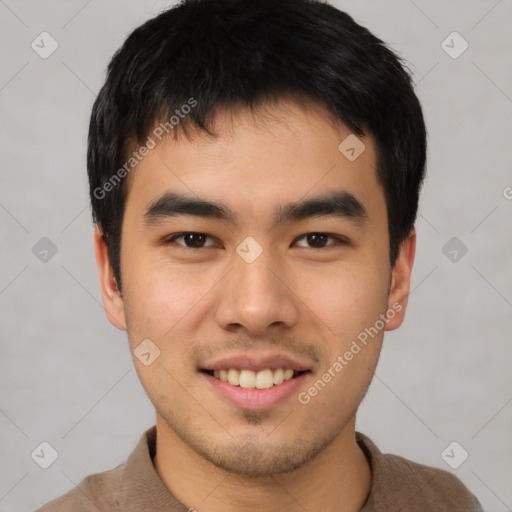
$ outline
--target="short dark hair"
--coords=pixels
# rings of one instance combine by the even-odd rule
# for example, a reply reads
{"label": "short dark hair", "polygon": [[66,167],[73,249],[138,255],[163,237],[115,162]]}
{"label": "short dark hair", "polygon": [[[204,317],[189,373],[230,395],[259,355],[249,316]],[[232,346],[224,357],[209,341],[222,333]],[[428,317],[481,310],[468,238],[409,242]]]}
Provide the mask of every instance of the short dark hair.
{"label": "short dark hair", "polygon": [[378,178],[383,187],[387,206],[391,266],[395,262],[401,244],[407,237],[415,222],[421,185],[424,177],[426,156],[426,132],[421,106],[414,92],[410,74],[397,55],[380,40],[345,13],[326,3],[316,0],[184,0],[135,29],[113,57],[108,67],[107,78],[93,106],[89,130],[87,160],[93,218],[100,226],[104,235],[117,284],[121,290],[120,259],[121,232],[127,188],[126,177],[140,156],[131,150],[149,143],[150,132],[160,123],[162,133],[188,132],[187,125],[211,134],[208,123],[216,109],[241,106],[254,107],[268,101],[290,96],[300,97],[321,103],[358,136],[370,132],[376,141],[378,153]]}

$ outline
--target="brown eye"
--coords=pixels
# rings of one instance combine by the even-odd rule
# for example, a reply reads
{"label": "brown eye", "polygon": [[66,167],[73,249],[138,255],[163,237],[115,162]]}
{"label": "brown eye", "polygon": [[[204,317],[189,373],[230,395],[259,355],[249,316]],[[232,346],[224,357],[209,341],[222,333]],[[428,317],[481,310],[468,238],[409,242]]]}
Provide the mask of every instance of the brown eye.
{"label": "brown eye", "polygon": [[[324,233],[309,233],[298,238],[297,240],[306,240],[307,245],[298,245],[302,247],[317,248],[320,249],[340,244],[345,244],[346,241],[336,236],[331,235]],[[327,243],[329,239],[334,240],[334,243]]]}
{"label": "brown eye", "polygon": [[[185,232],[174,235],[166,240],[166,244],[170,243],[175,242],[188,248],[193,249],[198,249],[214,245],[213,243],[205,245],[205,241],[211,238],[207,235],[203,233]],[[180,238],[183,242],[179,242]]]}

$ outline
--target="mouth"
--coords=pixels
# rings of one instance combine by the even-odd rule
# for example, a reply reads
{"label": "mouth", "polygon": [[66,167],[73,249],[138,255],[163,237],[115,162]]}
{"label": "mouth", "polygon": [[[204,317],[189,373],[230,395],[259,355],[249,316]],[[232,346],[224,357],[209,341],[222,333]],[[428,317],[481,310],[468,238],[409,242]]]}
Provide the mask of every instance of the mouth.
{"label": "mouth", "polygon": [[204,361],[198,368],[199,374],[203,376],[208,391],[239,409],[252,410],[268,410],[284,403],[305,386],[307,378],[314,372],[314,366],[285,354],[256,352],[247,353],[231,354],[216,360]]}
{"label": "mouth", "polygon": [[261,390],[268,389],[282,385],[283,383],[299,377],[304,374],[309,372],[309,370],[297,370],[290,368],[275,368],[277,369],[266,368],[262,370],[256,371],[249,369],[226,368],[220,369],[202,369],[201,372],[230,385],[234,387],[238,387],[248,389],[257,389]]}
{"label": "mouth", "polygon": [[203,376],[206,390],[222,400],[227,402],[239,409],[258,411],[269,410],[284,403],[301,390],[306,384],[306,380],[312,370],[297,370],[289,368],[272,368],[264,367],[260,369],[232,368],[202,369],[198,374]]}

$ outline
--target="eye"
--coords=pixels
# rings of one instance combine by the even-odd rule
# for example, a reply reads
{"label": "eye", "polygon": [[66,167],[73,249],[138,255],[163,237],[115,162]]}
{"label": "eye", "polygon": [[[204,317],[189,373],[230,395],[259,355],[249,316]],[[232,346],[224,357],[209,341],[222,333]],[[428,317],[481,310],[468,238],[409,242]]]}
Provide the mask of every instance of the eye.
{"label": "eye", "polygon": [[[171,236],[165,239],[164,244],[170,244],[173,242],[179,243],[178,244],[190,249],[199,249],[205,247],[212,246],[216,245],[214,243],[206,244],[205,245],[205,241],[209,239],[212,240],[208,235],[203,233],[189,232],[183,232]],[[177,241],[182,239],[183,243]]]}
{"label": "eye", "polygon": [[[298,245],[302,247],[317,248],[320,249],[336,245],[347,245],[348,241],[341,237],[324,233],[310,233],[302,236],[295,240],[305,240],[308,245]],[[334,240],[334,243],[327,244],[328,239]]]}

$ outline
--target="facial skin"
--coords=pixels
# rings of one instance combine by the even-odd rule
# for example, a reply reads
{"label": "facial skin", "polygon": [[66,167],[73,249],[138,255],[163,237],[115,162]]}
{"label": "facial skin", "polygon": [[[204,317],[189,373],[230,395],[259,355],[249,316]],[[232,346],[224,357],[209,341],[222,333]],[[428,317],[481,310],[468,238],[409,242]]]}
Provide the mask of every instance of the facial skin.
{"label": "facial skin", "polygon": [[[122,295],[117,291],[101,229],[95,229],[95,244],[103,299],[108,317],[116,327],[127,330],[132,353],[143,340],[150,339],[162,353],[149,367],[134,357],[135,368],[157,414],[157,453],[153,463],[165,485],[182,503],[199,511],[270,510],[359,510],[368,496],[371,479],[370,467],[354,439],[356,410],[370,383],[382,346],[383,328],[306,406],[300,403],[295,392],[276,405],[262,410],[241,409],[219,394],[200,370],[209,362],[231,355],[259,356],[281,354],[300,362],[309,369],[298,391],[307,391],[365,329],[375,325],[381,315],[401,304],[401,309],[386,325],[385,330],[395,329],[403,322],[415,249],[414,230],[402,246],[395,266],[390,268],[386,206],[383,188],[378,182],[376,146],[371,135],[361,138],[367,149],[352,163],[337,148],[351,131],[335,123],[323,107],[284,100],[277,105],[260,107],[253,115],[248,111],[219,112],[215,119],[216,140],[198,133],[189,140],[183,136],[160,144],[145,157],[131,177],[123,223],[121,250]],[[286,204],[327,196],[343,190],[356,198],[366,210],[366,218],[315,216],[273,226],[274,210]],[[166,192],[223,204],[237,215],[237,224],[214,218],[186,215],[145,218],[146,211]],[[263,250],[256,260],[248,264],[235,250],[248,237],[254,238]],[[197,249],[186,248],[183,237],[164,244],[172,235],[184,232],[204,233],[209,237],[195,242]],[[342,238],[345,244],[333,238],[308,240],[306,234],[323,233]]]}

